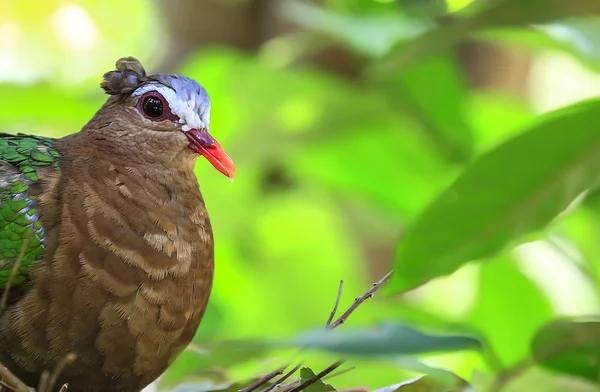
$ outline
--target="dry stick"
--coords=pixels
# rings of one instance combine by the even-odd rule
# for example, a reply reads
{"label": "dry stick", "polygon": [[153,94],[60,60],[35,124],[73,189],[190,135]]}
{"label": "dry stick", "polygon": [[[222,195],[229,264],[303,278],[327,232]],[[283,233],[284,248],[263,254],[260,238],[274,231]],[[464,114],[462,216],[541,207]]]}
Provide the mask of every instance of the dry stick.
{"label": "dry stick", "polygon": [[351,366],[351,367],[346,368],[336,372],[330,374],[323,378],[323,380],[333,378],[353,370],[357,368],[355,366]]}
{"label": "dry stick", "polygon": [[14,278],[17,274],[17,272],[20,267],[26,251],[28,247],[29,243],[31,237],[27,237],[24,242],[20,252],[16,261],[11,270],[5,289],[4,289],[0,303],[0,315],[6,307],[8,300],[8,296],[11,285]]}
{"label": "dry stick", "polygon": [[277,376],[283,374],[284,370],[290,365],[286,365],[286,366],[276,369],[276,370],[269,373],[249,386],[243,389],[237,391],[240,392],[250,392],[255,390]]}
{"label": "dry stick", "polygon": [[[343,324],[352,313],[366,300],[373,297],[374,293],[382,287],[386,283],[387,283],[393,274],[393,270],[385,275],[382,279],[372,285],[372,286],[366,293],[361,296],[356,298],[352,305],[336,320],[332,323],[328,324],[328,328],[333,329]],[[339,360],[323,371],[299,386],[287,392],[298,392],[320,379],[343,364],[346,360]],[[338,294],[338,301],[341,294],[341,284]],[[336,302],[336,308],[337,306],[337,301]]]}
{"label": "dry stick", "polygon": [[393,271],[390,271],[379,281],[373,284],[373,285],[366,293],[359,297],[355,299],[354,303],[342,314],[339,318],[329,325],[329,329],[333,329],[344,323],[347,319],[363,302],[372,297],[375,292],[381,288],[384,284],[388,282],[392,275]]}
{"label": "dry stick", "polygon": [[69,353],[58,362],[50,376],[45,389],[48,392],[52,392],[60,374],[66,366],[73,362],[76,358],[76,355],[73,353]]}
{"label": "dry stick", "polygon": [[31,388],[26,385],[9,370],[4,365],[0,364],[0,378],[16,392],[35,392],[34,388]]}
{"label": "dry stick", "polygon": [[298,392],[307,387],[320,380],[325,376],[333,371],[343,364],[344,361],[340,360],[341,361],[337,361],[319,373],[304,382],[300,385],[286,392]]}
{"label": "dry stick", "polygon": [[343,285],[344,281],[340,279],[339,287],[334,307],[326,323],[326,328],[329,328],[331,323],[333,320],[337,311],[341,297],[343,288]]}
{"label": "dry stick", "polygon": [[44,370],[41,374],[38,383],[38,387],[37,392],[46,392],[46,386],[48,385],[50,376],[50,372],[48,370]]}
{"label": "dry stick", "polygon": [[260,392],[268,392],[280,385],[291,376],[302,366],[303,362],[301,362],[298,364],[291,370],[275,382],[275,383],[268,387],[261,390]]}
{"label": "dry stick", "polygon": [[[334,308],[331,313],[326,326],[327,329],[333,329],[344,323],[347,319],[363,302],[372,297],[374,293],[382,287],[391,277],[393,271],[391,271],[380,280],[372,285],[372,287],[363,295],[355,299],[354,303],[336,320],[332,323],[331,321],[335,316],[341,298],[343,287],[343,280],[340,281],[338,292]],[[294,369],[268,388],[262,390],[259,392],[269,392],[279,385],[297,371],[302,364],[302,362],[294,368]],[[239,392],[251,392],[268,382],[271,378],[266,379],[271,373],[269,374],[243,390]],[[336,363],[336,368],[345,362],[341,360]]]}

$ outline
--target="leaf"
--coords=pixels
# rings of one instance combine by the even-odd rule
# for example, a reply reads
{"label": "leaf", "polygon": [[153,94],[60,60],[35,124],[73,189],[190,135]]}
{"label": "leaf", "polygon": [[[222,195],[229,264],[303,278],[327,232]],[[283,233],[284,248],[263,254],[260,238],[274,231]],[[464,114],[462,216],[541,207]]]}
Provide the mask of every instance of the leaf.
{"label": "leaf", "polygon": [[481,266],[477,299],[476,303],[467,319],[469,324],[479,329],[484,335],[504,365],[509,366],[521,360],[529,354],[531,340],[538,329],[552,318],[553,312],[548,300],[529,278],[520,271],[514,259],[506,255],[502,255]]}
{"label": "leaf", "polygon": [[560,0],[502,0],[490,2],[477,2],[463,11],[472,15],[457,18],[437,28],[430,30],[403,47],[399,46],[394,55],[390,56],[382,66],[376,68],[376,73],[385,74],[399,70],[449,48],[474,33],[491,28],[515,26],[536,23],[546,23],[556,20],[571,17],[587,17],[600,13],[600,3],[596,0],[572,0],[568,1]]}
{"label": "leaf", "polygon": [[[557,392],[600,392],[600,388],[587,380],[547,370],[541,367],[534,366],[528,369],[524,372],[518,372],[510,377],[509,382],[505,384],[500,388],[501,392],[526,392],[530,391]],[[490,392],[496,390],[498,386],[494,385],[496,380],[493,374],[489,373],[483,373],[476,370],[473,376],[469,380],[475,391]]]}
{"label": "leaf", "polygon": [[331,331],[325,330],[311,331],[300,336],[293,342],[297,345],[348,355],[371,356],[386,356],[404,354],[415,354],[431,352],[437,352],[456,351],[468,349],[478,349],[482,346],[479,341],[471,337],[463,336],[454,336],[430,335],[401,324],[387,324],[377,327],[342,331],[336,330]]}
{"label": "leaf", "polygon": [[404,123],[386,121],[380,118],[372,120],[369,128],[363,126],[348,130],[345,135],[320,141],[296,152],[291,158],[290,169],[294,175],[306,181],[314,182],[326,189],[331,189],[348,197],[359,197],[402,217],[414,217],[455,175],[437,156],[436,151],[422,138],[415,134],[401,132],[398,127],[403,127]]}
{"label": "leaf", "polygon": [[395,261],[395,273],[389,289],[398,290],[408,290],[439,276],[450,274],[467,262],[493,256],[512,241],[543,228],[568,206],[576,197],[585,191],[598,185],[600,161],[600,134],[595,125],[600,117],[600,101],[594,100],[574,105],[542,117],[541,121],[522,134],[483,155],[464,171],[455,182],[434,202],[426,209],[407,232],[398,249]]}
{"label": "leaf", "polygon": [[589,67],[596,70],[600,69],[600,26],[598,18],[572,19],[541,25],[537,25],[527,29],[519,28],[504,28],[485,31],[475,35],[475,39],[501,44],[508,44],[513,48],[524,48],[530,50],[560,50],[573,56]]}
{"label": "leaf", "polygon": [[473,143],[473,136],[470,127],[465,118],[464,104],[467,94],[464,78],[455,59],[450,56],[436,56],[391,77],[382,84],[382,88],[388,92],[393,103],[420,123],[433,143],[448,161],[465,161],[471,157]]}
{"label": "leaf", "polygon": [[318,31],[340,41],[361,54],[372,57],[377,57],[387,53],[396,42],[409,40],[421,33],[427,28],[427,24],[407,17],[398,13],[368,14],[355,15],[338,13],[331,10],[316,6],[306,2],[288,0],[282,3],[281,10],[285,18],[306,28]]}
{"label": "leaf", "polygon": [[437,378],[432,376],[427,375],[409,381],[375,390],[374,392],[461,392],[474,391],[468,384],[466,381],[457,376],[453,375],[452,380],[441,381]]}
{"label": "leaf", "polygon": [[536,361],[545,367],[559,372],[581,377],[597,383],[600,379],[600,321],[582,321],[560,320],[549,324],[539,330],[533,340],[532,345],[533,356]]}
{"label": "leaf", "polygon": [[401,7],[409,16],[419,18],[431,18],[439,15],[444,14],[448,11],[448,7],[445,0],[397,0],[397,1]]}
{"label": "leaf", "polygon": [[[321,378],[307,387],[302,390],[305,392],[321,392],[336,391],[336,389],[330,385],[323,382]],[[300,370],[300,384],[304,383],[315,376],[315,374],[310,368],[304,367]]]}

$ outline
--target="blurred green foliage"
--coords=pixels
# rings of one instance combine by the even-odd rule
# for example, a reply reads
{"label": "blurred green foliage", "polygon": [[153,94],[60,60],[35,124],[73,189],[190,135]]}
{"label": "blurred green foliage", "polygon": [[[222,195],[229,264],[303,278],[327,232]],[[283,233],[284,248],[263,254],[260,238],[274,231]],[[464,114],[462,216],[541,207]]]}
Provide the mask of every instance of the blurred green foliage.
{"label": "blurred green foliage", "polygon": [[[176,71],[198,80],[212,95],[212,131],[237,164],[236,181],[232,186],[202,160],[196,170],[213,222],[216,241],[216,278],[209,308],[192,347],[182,354],[161,380],[161,388],[185,391],[236,390],[291,359],[296,350],[272,342],[304,342],[305,331],[323,327],[332,309],[340,279],[345,280],[340,309],[344,309],[392,266],[397,274],[385,293],[362,305],[330,340],[318,334],[320,351],[304,351],[301,356],[316,373],[336,360],[338,353],[353,354],[347,364],[356,368],[326,381],[339,390],[360,385],[392,391],[449,391],[430,377],[451,371],[481,391],[597,391],[600,330],[596,321],[566,318],[597,313],[600,309],[600,200],[597,190],[600,168],[600,102],[573,103],[588,94],[576,75],[600,69],[600,3],[595,0],[515,0],[439,1],[330,0],[317,3],[286,1],[279,5],[277,15],[299,27],[296,31],[276,37],[251,54],[226,46],[198,48],[179,64]],[[163,29],[152,1],[53,1],[37,2],[3,0],[0,24],[3,51],[0,55],[0,128],[4,131],[60,136],[79,130],[105,100],[96,84],[120,55],[136,55],[151,73],[160,60]],[[573,65],[560,75],[582,90],[569,107],[547,114],[534,105],[533,93],[560,98],[564,93],[553,89],[553,79],[538,80],[519,93],[476,85],[460,51],[466,44],[489,45],[534,61],[542,56],[569,59]],[[322,68],[299,66],[298,58],[334,45],[344,48],[361,60],[358,75],[349,79]],[[476,340],[478,349],[439,354],[441,348],[466,349]],[[464,390],[463,380],[450,390]]]}

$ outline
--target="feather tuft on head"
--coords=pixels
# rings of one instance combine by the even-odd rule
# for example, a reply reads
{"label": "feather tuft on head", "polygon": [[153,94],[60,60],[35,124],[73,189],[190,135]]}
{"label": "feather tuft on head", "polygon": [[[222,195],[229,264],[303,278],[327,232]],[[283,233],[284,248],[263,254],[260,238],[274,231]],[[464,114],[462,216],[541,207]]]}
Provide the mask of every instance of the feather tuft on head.
{"label": "feather tuft on head", "polygon": [[133,57],[120,58],[116,63],[116,70],[108,72],[103,75],[103,79],[100,85],[108,95],[113,95],[127,94],[134,91],[138,87],[146,81],[146,72],[140,61]]}

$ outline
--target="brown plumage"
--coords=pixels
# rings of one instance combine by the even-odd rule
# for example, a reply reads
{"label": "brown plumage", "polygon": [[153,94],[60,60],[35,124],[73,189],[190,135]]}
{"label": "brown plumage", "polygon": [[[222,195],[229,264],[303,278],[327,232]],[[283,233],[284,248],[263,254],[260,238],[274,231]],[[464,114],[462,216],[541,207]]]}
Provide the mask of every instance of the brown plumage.
{"label": "brown plumage", "polygon": [[[118,70],[106,75],[103,87],[112,96],[80,132],[51,142],[49,147],[58,153],[52,164],[35,166],[39,181],[29,181],[28,194],[43,226],[42,244],[43,255],[27,265],[23,287],[11,288],[10,306],[0,315],[0,361],[24,381],[35,386],[43,370],[52,368],[68,353],[75,353],[78,358],[61,373],[60,383],[69,383],[69,392],[88,392],[103,391],[130,392],[139,391],[159,376],[193,337],[205,310],[213,280],[213,237],[209,219],[193,168],[200,152],[222,172],[233,177],[233,164],[207,131],[209,103],[204,89],[189,79],[176,75],[146,76],[138,62],[130,58],[136,67],[117,66]],[[156,117],[156,99],[160,99],[164,113]],[[15,258],[4,256],[4,264],[12,267]],[[3,174],[0,154],[0,179]],[[190,103],[182,108],[181,101]],[[119,85],[128,87],[123,92]]]}

